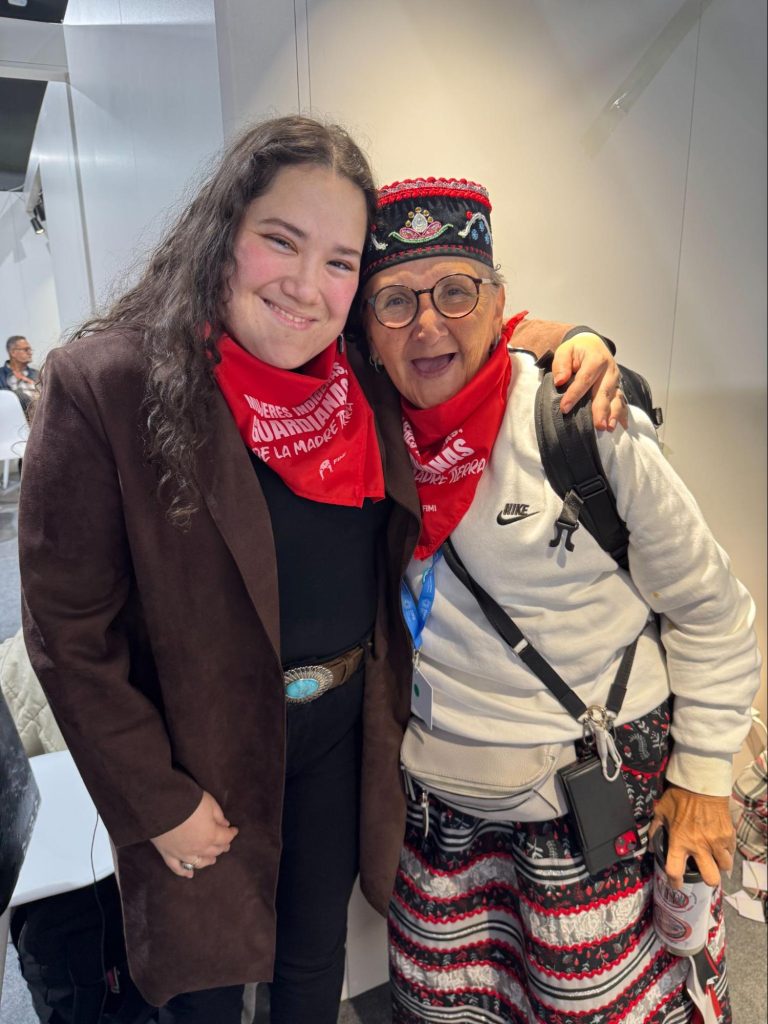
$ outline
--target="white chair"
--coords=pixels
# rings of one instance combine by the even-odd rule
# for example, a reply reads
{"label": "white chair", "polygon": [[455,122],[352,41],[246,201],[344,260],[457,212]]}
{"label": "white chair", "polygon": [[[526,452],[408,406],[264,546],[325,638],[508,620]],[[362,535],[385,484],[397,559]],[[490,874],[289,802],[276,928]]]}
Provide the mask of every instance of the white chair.
{"label": "white chair", "polygon": [[16,395],[9,390],[1,389],[0,394],[0,459],[3,463],[3,473],[2,486],[4,490],[8,488],[11,461],[23,458],[29,429],[25,413]]}

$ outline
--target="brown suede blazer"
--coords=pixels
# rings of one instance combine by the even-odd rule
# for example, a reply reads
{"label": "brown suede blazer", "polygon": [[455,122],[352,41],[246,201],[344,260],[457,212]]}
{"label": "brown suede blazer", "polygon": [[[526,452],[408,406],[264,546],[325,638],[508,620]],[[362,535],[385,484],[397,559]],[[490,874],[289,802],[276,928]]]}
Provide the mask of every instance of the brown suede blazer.
{"label": "brown suede blazer", "polygon": [[[19,527],[24,628],[29,654],[71,751],[115,845],[131,974],[145,997],[158,1006],[179,992],[272,978],[275,925],[274,896],[280,857],[285,725],[274,546],[265,499],[226,404],[217,392],[211,409],[209,436],[197,458],[197,477],[204,502],[186,532],[168,524],[139,436],[145,379],[143,359],[132,334],[109,333],[84,339],[49,353],[42,392],[25,456]],[[409,711],[410,653],[398,606],[398,583],[418,534],[418,502],[403,444],[397,400],[386,381],[356,359],[356,369],[376,413],[385,457],[386,492],[393,498],[373,652],[366,671],[361,830],[361,882],[367,898],[385,913],[399,857],[405,807],[399,771],[399,747]],[[203,788],[213,794],[240,832],[228,854],[190,881],[172,874],[148,840],[179,824],[196,808]]]}

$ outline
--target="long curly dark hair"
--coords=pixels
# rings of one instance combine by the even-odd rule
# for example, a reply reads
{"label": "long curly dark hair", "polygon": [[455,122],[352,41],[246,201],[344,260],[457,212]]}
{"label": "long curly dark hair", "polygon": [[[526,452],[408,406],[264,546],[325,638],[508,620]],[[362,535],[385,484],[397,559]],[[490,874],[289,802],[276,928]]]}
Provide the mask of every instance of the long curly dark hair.
{"label": "long curly dark hair", "polygon": [[217,345],[223,329],[220,313],[234,266],[234,241],[248,205],[268,190],[278,172],[285,167],[305,164],[326,167],[357,185],[364,193],[370,222],[374,219],[376,190],[367,158],[343,128],[301,116],[290,116],[267,120],[244,131],[228,148],[206,181],[151,255],[139,281],[113,303],[107,313],[88,319],[67,340],[119,327],[138,332],[148,368],[148,377],[144,405],[147,451],[158,472],[158,494],[167,494],[169,519],[183,527],[197,508],[199,496],[193,474],[195,453],[205,438],[210,401],[215,389],[213,370],[219,359]]}

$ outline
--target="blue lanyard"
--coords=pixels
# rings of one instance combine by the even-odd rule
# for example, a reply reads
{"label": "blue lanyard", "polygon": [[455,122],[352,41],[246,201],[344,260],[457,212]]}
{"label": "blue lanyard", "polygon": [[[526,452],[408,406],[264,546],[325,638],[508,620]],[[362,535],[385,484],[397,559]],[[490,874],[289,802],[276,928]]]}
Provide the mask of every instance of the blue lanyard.
{"label": "blue lanyard", "polygon": [[412,637],[415,650],[419,650],[422,643],[422,635],[433,606],[435,595],[435,585],[434,570],[442,554],[439,549],[433,556],[432,563],[423,575],[421,591],[417,602],[406,580],[401,580],[401,605],[406,624]]}

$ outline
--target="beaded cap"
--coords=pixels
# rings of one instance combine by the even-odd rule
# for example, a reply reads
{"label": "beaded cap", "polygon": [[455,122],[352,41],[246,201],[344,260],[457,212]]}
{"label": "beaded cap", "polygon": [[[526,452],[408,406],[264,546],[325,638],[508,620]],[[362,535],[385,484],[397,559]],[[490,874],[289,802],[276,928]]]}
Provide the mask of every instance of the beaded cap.
{"label": "beaded cap", "polygon": [[481,185],[465,179],[451,179],[430,177],[399,181],[380,189],[375,223],[371,227],[363,254],[361,273],[361,283],[382,269],[415,259],[451,255],[470,257],[493,268],[492,236],[490,221],[491,205],[487,190]]}

